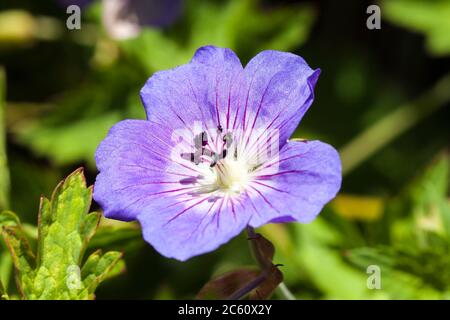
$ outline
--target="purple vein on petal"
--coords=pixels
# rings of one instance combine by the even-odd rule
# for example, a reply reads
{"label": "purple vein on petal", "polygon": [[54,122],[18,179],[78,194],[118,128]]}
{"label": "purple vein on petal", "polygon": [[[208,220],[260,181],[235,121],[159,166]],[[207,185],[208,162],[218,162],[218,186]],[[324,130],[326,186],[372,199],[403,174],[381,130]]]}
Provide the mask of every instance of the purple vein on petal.
{"label": "purple vein on petal", "polygon": [[263,179],[277,176],[294,173],[300,174],[298,173],[306,173],[306,171],[304,170],[287,170],[285,171],[281,171],[273,174],[269,174],[256,176],[257,179]]}
{"label": "purple vein on petal", "polygon": [[217,127],[220,127],[221,125],[219,109],[218,102],[218,87],[220,82],[219,81],[217,78],[217,74],[216,75],[215,95],[215,105],[217,121]]}
{"label": "purple vein on petal", "polygon": [[220,226],[220,216],[221,210],[225,200],[225,197],[223,197],[219,207],[217,211],[216,213],[215,211],[213,218],[216,216],[217,216],[217,223],[216,225],[218,230]]}
{"label": "purple vein on petal", "polygon": [[166,225],[170,223],[185,213],[189,210],[196,206],[198,206],[199,205],[210,198],[206,197],[205,198],[199,201],[184,209],[180,212],[178,213],[166,222],[165,225]]}
{"label": "purple vein on petal", "polygon": [[258,216],[260,215],[259,211],[257,210],[250,196],[248,191],[245,191],[245,194],[251,205],[253,209]]}
{"label": "purple vein on petal", "polygon": [[[217,202],[217,198],[215,199],[214,199],[211,205],[201,219],[200,223],[198,223],[196,227],[191,233],[188,237],[187,240],[191,239],[192,237],[198,230],[204,221],[205,219],[209,214],[214,206]],[[203,229],[202,231],[202,235],[204,233],[205,229]]]}
{"label": "purple vein on petal", "polygon": [[248,135],[247,140],[245,144],[244,149],[246,148],[249,142],[250,138],[255,126],[263,104],[269,87],[276,74],[272,76],[264,90],[263,94],[261,97],[261,99],[251,127]]}
{"label": "purple vein on petal", "polygon": [[269,185],[263,183],[259,181],[255,181],[253,182],[257,184],[273,190],[278,192],[282,193],[291,194],[288,191],[282,190]]}
{"label": "purple vein on petal", "polygon": [[233,217],[236,223],[236,214],[233,200],[230,198],[229,199],[231,206]]}
{"label": "purple vein on petal", "polygon": [[137,165],[121,164],[120,163],[119,168],[127,167],[134,168],[134,167],[142,169],[148,171],[160,173],[168,174],[185,177],[193,178],[197,177],[192,175],[179,173],[177,172],[166,171],[162,168],[157,168],[156,165],[154,169],[146,167],[144,167]]}
{"label": "purple vein on petal", "polygon": [[252,186],[249,187],[256,191],[263,200],[274,210],[278,213],[280,214],[280,211],[272,205],[272,204],[259,190]]}

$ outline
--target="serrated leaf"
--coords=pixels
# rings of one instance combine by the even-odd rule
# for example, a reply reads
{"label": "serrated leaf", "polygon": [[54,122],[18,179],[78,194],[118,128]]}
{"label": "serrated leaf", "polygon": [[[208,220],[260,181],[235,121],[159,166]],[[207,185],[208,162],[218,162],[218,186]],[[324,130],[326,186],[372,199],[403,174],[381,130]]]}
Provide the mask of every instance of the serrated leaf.
{"label": "serrated leaf", "polygon": [[88,248],[95,249],[100,247],[106,250],[112,250],[129,251],[143,245],[140,227],[136,222],[125,222],[103,218],[95,234],[95,235],[89,243]]}
{"label": "serrated leaf", "polygon": [[18,217],[14,212],[10,211],[4,211],[0,213],[0,227],[5,226],[16,226],[20,224],[20,221]]}
{"label": "serrated leaf", "polygon": [[100,249],[89,256],[86,262],[81,271],[81,275],[84,284],[87,289],[89,294],[93,294],[96,288],[100,282],[109,277],[111,277],[121,273],[123,270],[124,264],[118,264],[123,254],[119,252],[110,251],[102,255]]}
{"label": "serrated leaf", "polygon": [[101,217],[101,213],[99,212],[92,212],[86,216],[83,222],[80,227],[80,230],[81,238],[85,240],[83,240],[83,250],[85,250],[90,240],[91,240],[95,233],[99,225]]}
{"label": "serrated leaf", "polygon": [[94,233],[99,220],[99,213],[88,214],[92,196],[92,187],[87,187],[82,170],[78,169],[70,175],[56,187],[50,200],[42,197],[39,216],[38,258],[38,267],[36,275],[35,292],[37,298],[55,299],[60,298],[73,298],[84,288],[76,288],[75,293],[68,285],[67,278],[73,276],[73,271],[78,269],[87,243]]}
{"label": "serrated leaf", "polygon": [[88,213],[91,204],[92,194],[92,187],[87,187],[82,169],[78,169],[71,174],[56,187],[50,199],[42,197],[39,211],[37,259],[35,259],[22,228],[16,216],[9,212],[4,212],[0,217],[5,224],[14,224],[10,226],[3,226],[3,236],[12,255],[14,264],[17,270],[17,283],[24,299],[89,299],[94,297],[94,291],[98,284],[109,276],[116,275],[124,266],[120,259],[122,254],[118,252],[109,252],[101,256],[99,251],[90,256],[82,271],[80,267],[89,240],[93,237],[100,220],[100,212]]}
{"label": "serrated leaf", "polygon": [[[50,200],[42,198],[39,216],[39,237],[38,260],[41,265],[51,269],[52,266],[62,262],[76,264],[80,261],[84,247],[82,235],[82,229],[87,219],[92,197],[92,187],[87,188],[82,169],[78,169],[57,186]],[[54,251],[56,247],[60,248],[64,248],[64,257],[58,257],[58,253]]]}
{"label": "serrated leaf", "polygon": [[[8,288],[10,277],[12,271],[13,263],[12,258],[9,252],[3,239],[0,239],[0,282],[4,283],[4,291]],[[16,214],[10,211],[4,211],[0,213],[0,229],[5,226],[18,226],[20,223],[20,221]]]}
{"label": "serrated leaf", "polygon": [[31,290],[32,285],[31,280],[33,277],[33,271],[36,262],[35,257],[27,240],[20,226],[4,226],[2,229],[2,236],[6,243],[12,258],[13,263],[16,271],[16,277],[18,285],[18,288],[22,296],[26,296]]}

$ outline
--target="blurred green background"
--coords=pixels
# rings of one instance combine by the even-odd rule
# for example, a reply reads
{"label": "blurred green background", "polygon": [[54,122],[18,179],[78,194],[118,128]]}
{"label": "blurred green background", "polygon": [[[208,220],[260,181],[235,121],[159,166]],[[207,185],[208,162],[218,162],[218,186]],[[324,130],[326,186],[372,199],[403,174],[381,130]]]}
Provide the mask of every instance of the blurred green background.
{"label": "blurred green background", "polygon": [[[449,160],[448,156],[450,83],[450,0],[320,1],[268,1],[262,0],[184,1],[174,22],[166,26],[145,26],[135,38],[117,40],[111,37],[102,21],[103,7],[101,1],[94,1],[82,10],[81,30],[68,30],[66,8],[60,1],[2,0],[0,6],[0,208],[14,210],[27,224],[36,225],[40,194],[49,196],[58,182],[77,167],[84,165],[89,185],[94,183],[96,171],[93,155],[98,144],[112,125],[124,118],[144,118],[144,111],[139,99],[139,90],[153,72],[187,63],[199,46],[209,44],[233,49],[244,64],[261,50],[270,49],[294,52],[304,57],[313,68],[323,69],[316,90],[315,101],[296,132],[295,137],[324,140],[340,150],[344,168],[343,185],[339,196],[326,207],[318,219],[310,224],[267,225],[260,230],[278,248],[274,263],[281,263],[286,283],[297,299],[450,299],[450,211],[448,195]],[[125,251],[126,273],[103,284],[97,292],[97,299],[116,298],[151,299],[192,298],[211,277],[240,266],[253,264],[244,234],[215,251],[182,263],[162,257],[143,241],[136,225],[105,221],[90,246]],[[0,243],[0,279],[13,290],[10,259]],[[381,6],[381,30],[368,30],[366,8],[372,4]],[[381,290],[367,289],[368,265],[378,265],[381,269]]]}

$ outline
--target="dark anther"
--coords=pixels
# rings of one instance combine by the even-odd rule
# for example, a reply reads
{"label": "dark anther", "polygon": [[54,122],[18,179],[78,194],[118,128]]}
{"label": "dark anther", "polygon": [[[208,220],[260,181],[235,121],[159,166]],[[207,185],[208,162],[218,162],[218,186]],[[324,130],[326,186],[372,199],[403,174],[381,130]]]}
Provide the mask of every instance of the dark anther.
{"label": "dark anther", "polygon": [[225,135],[224,134],[223,141],[226,142],[226,146],[229,147],[230,147],[233,141],[232,135],[230,132],[228,133]]}
{"label": "dark anther", "polygon": [[180,184],[184,185],[193,184],[197,183],[198,177],[187,177],[189,178],[184,178],[180,180],[179,179]]}
{"label": "dark anther", "polygon": [[224,149],[222,152],[221,159],[224,159],[226,157],[227,153],[227,149]]}
{"label": "dark anther", "polygon": [[223,127],[219,124],[217,128],[217,129],[219,132],[223,132]]}
{"label": "dark anther", "polygon": [[207,145],[208,137],[206,132],[204,131],[194,137],[194,144],[196,149],[200,149],[200,148],[205,146]]}
{"label": "dark anther", "polygon": [[202,155],[204,155],[208,157],[212,157],[215,153],[212,151],[208,149],[204,148],[202,150]]}
{"label": "dark anther", "polygon": [[185,160],[187,160],[191,162],[194,162],[195,154],[193,153],[181,153],[181,157]]}
{"label": "dark anther", "polygon": [[181,157],[182,159],[187,160],[194,163],[196,165],[198,165],[200,162],[200,158],[201,152],[200,154],[197,150],[195,153],[181,153]]}
{"label": "dark anther", "polygon": [[215,166],[217,163],[219,159],[217,158],[219,158],[215,152],[212,157],[213,159],[210,165],[211,168]]}

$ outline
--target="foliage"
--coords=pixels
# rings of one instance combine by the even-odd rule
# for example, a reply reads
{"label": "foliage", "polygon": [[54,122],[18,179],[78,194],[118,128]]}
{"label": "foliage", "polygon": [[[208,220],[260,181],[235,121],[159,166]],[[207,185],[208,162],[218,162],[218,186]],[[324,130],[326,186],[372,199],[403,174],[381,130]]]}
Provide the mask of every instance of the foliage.
{"label": "foliage", "polygon": [[[127,40],[117,44],[109,42],[101,38],[97,40],[96,54],[92,63],[97,65],[87,77],[85,85],[72,89],[56,101],[52,113],[42,117],[20,121],[11,129],[22,144],[28,146],[38,154],[48,157],[58,164],[70,164],[84,161],[93,166],[93,155],[97,146],[112,125],[125,118],[140,118],[144,116],[141,110],[138,93],[146,79],[155,71],[167,69],[186,63],[199,46],[213,43],[218,46],[238,48],[244,43],[248,47],[248,38],[254,41],[252,53],[243,51],[248,58],[264,48],[282,50],[289,50],[306,40],[315,15],[311,6],[296,6],[292,8],[280,8],[265,12],[259,8],[256,0],[231,0],[224,7],[218,2],[206,2],[201,6],[198,1],[188,1],[186,9],[190,27],[184,40],[177,37],[167,37],[162,31],[155,29],[145,29],[137,39]],[[104,61],[96,61],[95,57],[108,55],[112,51],[120,51],[119,60],[107,61],[111,66],[107,69],[101,67]],[[126,85],[121,79],[127,79]],[[86,110],[81,113],[75,110]],[[77,143],[80,139],[85,143]]]}
{"label": "foliage", "polygon": [[0,216],[0,224],[2,228],[2,234],[13,260],[16,271],[16,282],[22,299],[92,299],[97,285],[108,277],[118,274],[123,266],[121,259],[123,253],[111,251],[104,254],[99,250],[94,252],[83,262],[83,258],[87,245],[97,229],[101,215],[97,212],[88,213],[91,204],[92,194],[92,187],[87,188],[82,170],[78,169],[70,175],[56,187],[51,199],[41,198],[39,214],[38,237],[35,251],[28,240],[23,226],[16,215],[9,211],[4,211]]}
{"label": "foliage", "polygon": [[446,0],[436,0],[432,1],[422,0],[386,0],[382,2],[382,11],[386,18],[394,23],[425,35],[427,48],[432,53],[439,56],[450,55],[450,36],[448,30],[450,30],[450,2]]}
{"label": "foliage", "polygon": [[447,192],[450,162],[448,155],[444,155],[431,167],[398,198],[391,201],[400,202],[406,209],[411,211],[411,215],[397,220],[394,225],[389,243],[373,247],[364,247],[351,250],[348,255],[349,260],[358,266],[379,265],[383,273],[384,286],[393,291],[399,290],[398,297],[407,299],[422,298],[435,298],[448,299],[450,291],[450,231],[449,227],[450,215],[450,205],[447,198]]}
{"label": "foliage", "polygon": [[[449,62],[449,0],[380,0],[382,24],[380,31],[365,28],[366,3],[256,0],[186,0],[182,14],[175,24],[165,28],[145,27],[138,37],[123,41],[111,40],[103,30],[99,0],[82,12],[82,30],[70,31],[65,29],[66,12],[55,1],[3,0],[0,5],[0,228],[14,254],[10,254],[4,238],[0,236],[0,299],[45,298],[97,298],[180,299],[227,297],[261,275],[262,266],[255,267],[244,234],[215,251],[182,263],[163,258],[142,240],[139,224],[100,219],[100,213],[88,213],[91,192],[79,170],[59,185],[52,199],[41,199],[40,216],[47,217],[36,224],[40,194],[50,194],[56,184],[77,167],[84,166],[87,181],[92,185],[96,172],[93,155],[98,144],[113,124],[124,118],[145,118],[139,95],[140,88],[154,72],[186,63],[198,46],[208,44],[229,47],[236,52],[244,64],[259,51],[269,49],[289,51],[304,56],[311,66],[322,70],[315,94],[315,101],[293,136],[323,140],[339,148],[345,171],[341,194],[310,224],[269,224],[256,231],[272,242],[276,250],[270,261],[283,276],[283,281],[297,299],[449,299],[449,252],[450,226],[448,194],[448,126],[450,93]],[[367,289],[367,268],[370,264],[381,267],[381,290]],[[275,277],[264,297],[285,298],[280,289],[272,292],[281,277]],[[126,262],[127,273],[96,288],[99,282],[122,271]],[[14,279],[23,292],[15,290]],[[247,298],[256,298],[254,290]]]}

